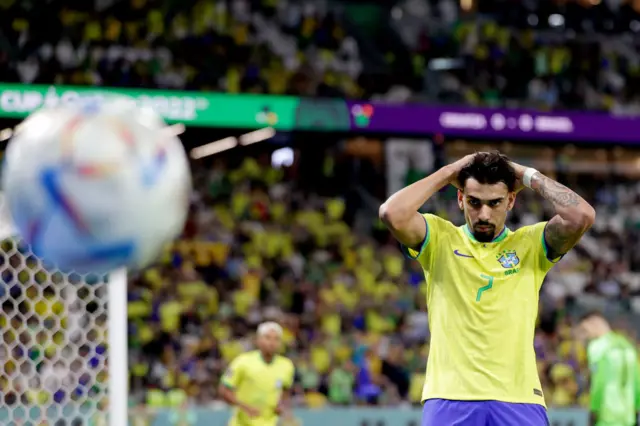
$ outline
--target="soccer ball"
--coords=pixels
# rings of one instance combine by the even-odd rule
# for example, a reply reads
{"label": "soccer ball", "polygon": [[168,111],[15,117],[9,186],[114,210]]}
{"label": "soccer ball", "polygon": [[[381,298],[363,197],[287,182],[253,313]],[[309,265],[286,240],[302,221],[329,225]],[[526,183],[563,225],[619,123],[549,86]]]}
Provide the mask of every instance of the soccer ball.
{"label": "soccer ball", "polygon": [[156,258],[165,245],[181,233],[188,213],[191,182],[188,160],[181,142],[157,114],[149,109],[139,108],[128,97],[75,103],[36,111],[18,126],[6,150],[2,181],[8,208],[20,236],[37,257],[65,272],[92,273],[105,273],[121,267],[137,269],[146,266]]}

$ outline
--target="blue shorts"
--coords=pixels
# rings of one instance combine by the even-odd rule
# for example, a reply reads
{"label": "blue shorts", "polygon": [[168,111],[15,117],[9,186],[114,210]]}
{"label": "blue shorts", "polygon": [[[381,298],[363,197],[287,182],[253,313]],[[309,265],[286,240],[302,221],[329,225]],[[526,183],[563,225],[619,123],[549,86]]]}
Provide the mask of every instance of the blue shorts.
{"label": "blue shorts", "polygon": [[546,410],[543,406],[537,404],[509,403],[497,401],[469,401],[430,399],[424,402],[422,426],[550,426]]}

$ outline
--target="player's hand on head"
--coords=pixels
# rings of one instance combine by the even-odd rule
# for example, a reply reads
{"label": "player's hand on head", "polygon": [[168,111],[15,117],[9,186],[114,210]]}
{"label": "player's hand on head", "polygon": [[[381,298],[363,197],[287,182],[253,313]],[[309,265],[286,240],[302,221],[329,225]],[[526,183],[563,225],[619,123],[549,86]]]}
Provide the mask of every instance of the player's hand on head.
{"label": "player's hand on head", "polygon": [[458,175],[462,169],[471,163],[476,154],[477,153],[473,153],[465,156],[451,164],[450,166],[453,172],[452,174],[452,178],[450,183],[456,188],[461,190],[462,188],[458,179]]}
{"label": "player's hand on head", "polygon": [[473,153],[465,156],[458,160],[453,163],[452,164],[457,174],[461,171],[461,170],[472,162],[477,153]]}
{"label": "player's hand on head", "polygon": [[527,167],[521,165],[512,161],[511,160],[510,164],[513,168],[516,176],[516,180],[514,192],[517,193],[524,189],[525,187],[523,180],[524,174],[527,169]]}

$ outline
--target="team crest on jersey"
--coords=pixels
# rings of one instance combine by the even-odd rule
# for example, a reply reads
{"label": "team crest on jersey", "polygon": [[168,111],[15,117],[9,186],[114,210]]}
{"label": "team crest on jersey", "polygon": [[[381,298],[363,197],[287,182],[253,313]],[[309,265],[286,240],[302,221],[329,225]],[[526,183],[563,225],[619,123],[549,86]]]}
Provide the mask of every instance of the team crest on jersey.
{"label": "team crest on jersey", "polygon": [[520,261],[515,250],[504,250],[496,256],[498,261],[504,268],[509,269],[514,268],[519,265]]}
{"label": "team crest on jersey", "polygon": [[282,387],[282,380],[277,380],[276,383],[276,389],[281,389]]}

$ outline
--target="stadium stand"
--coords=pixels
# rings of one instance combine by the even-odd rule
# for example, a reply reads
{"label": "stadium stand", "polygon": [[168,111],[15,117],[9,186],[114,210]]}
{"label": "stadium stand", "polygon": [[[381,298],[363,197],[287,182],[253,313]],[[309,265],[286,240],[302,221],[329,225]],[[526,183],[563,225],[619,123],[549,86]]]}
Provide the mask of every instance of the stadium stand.
{"label": "stadium stand", "polygon": [[[324,2],[291,2],[207,1],[178,5],[168,1],[142,0],[107,2],[98,13],[87,3],[68,3],[64,8],[54,1],[42,9],[26,7],[24,2],[4,2],[2,42],[5,46],[0,62],[2,81],[131,87],[151,87],[261,93],[359,97],[385,93],[391,88],[401,89],[402,97],[428,97],[437,101],[502,106],[523,106],[541,109],[581,109],[608,110],[624,115],[638,112],[638,52],[630,34],[639,30],[640,22],[632,1],[616,9],[615,4],[579,2],[527,8],[518,3],[482,2],[480,19],[465,17],[450,0],[429,3],[417,0],[402,2],[386,15],[382,6],[329,6]],[[376,33],[385,34],[374,44],[368,35]],[[411,94],[412,89],[425,89],[423,94]],[[359,22],[354,16],[366,17],[368,22]]]}

